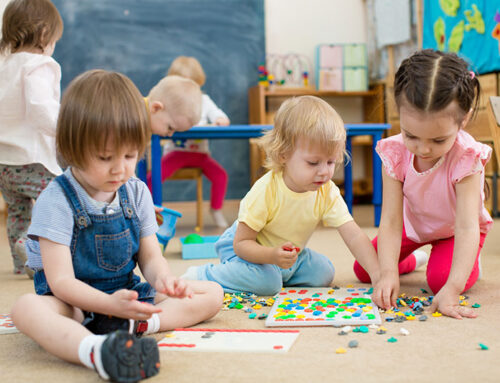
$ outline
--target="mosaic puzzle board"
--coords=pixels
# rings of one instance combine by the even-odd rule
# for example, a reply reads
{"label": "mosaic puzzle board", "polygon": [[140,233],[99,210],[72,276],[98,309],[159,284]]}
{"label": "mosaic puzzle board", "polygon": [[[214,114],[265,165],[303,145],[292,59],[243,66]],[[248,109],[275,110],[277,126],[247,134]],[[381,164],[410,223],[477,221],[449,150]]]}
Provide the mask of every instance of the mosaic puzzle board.
{"label": "mosaic puzzle board", "polygon": [[5,334],[16,333],[20,331],[15,327],[15,326],[9,314],[0,314],[0,334]]}
{"label": "mosaic puzzle board", "polygon": [[181,351],[199,351],[222,352],[272,352],[283,353],[288,351],[299,334],[299,330],[272,330],[268,329],[256,330],[234,329],[211,329],[189,328],[187,329],[177,329],[172,332],[167,334],[163,339],[158,342],[158,346],[162,349]]}
{"label": "mosaic puzzle board", "polygon": [[381,324],[381,318],[377,307],[373,302],[367,288],[342,288],[338,289],[326,288],[299,288],[287,288],[278,294],[266,321],[266,326],[270,327],[277,326],[325,326],[348,325],[360,325]]}

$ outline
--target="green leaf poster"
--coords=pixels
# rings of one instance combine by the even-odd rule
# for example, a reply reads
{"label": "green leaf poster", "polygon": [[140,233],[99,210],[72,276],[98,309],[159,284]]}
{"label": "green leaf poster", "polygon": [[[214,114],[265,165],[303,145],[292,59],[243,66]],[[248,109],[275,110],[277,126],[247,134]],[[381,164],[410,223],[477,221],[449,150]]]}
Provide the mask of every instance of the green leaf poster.
{"label": "green leaf poster", "polygon": [[500,71],[500,0],[425,0],[424,5],[423,47],[455,52],[470,62],[473,70],[480,74]]}

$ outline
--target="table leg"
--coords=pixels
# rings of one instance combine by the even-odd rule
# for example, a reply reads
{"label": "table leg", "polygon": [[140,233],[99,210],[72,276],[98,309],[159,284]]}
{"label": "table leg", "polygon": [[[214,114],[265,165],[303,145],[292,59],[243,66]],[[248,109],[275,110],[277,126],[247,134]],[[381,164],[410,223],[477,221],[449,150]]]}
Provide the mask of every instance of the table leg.
{"label": "table leg", "polygon": [[344,198],[350,213],[352,214],[353,196],[353,190],[352,167],[352,147],[351,138],[347,136],[346,143],[346,151],[349,157],[346,161],[346,164],[344,168]]}
{"label": "table leg", "polygon": [[147,183],[147,160],[145,156],[144,158],[140,159],[137,164],[136,171],[137,177],[145,183]]}
{"label": "table leg", "polygon": [[162,206],[162,192],[161,169],[161,160],[162,152],[161,148],[160,139],[158,135],[153,135],[151,143],[151,156],[152,178],[152,196],[154,204],[158,206]]}
{"label": "table leg", "polygon": [[375,149],[378,141],[382,138],[382,134],[381,133],[377,134],[372,134],[372,153],[373,175],[372,173],[373,181],[373,193],[372,202],[374,206],[374,224],[377,228],[380,222],[382,201],[382,163]]}

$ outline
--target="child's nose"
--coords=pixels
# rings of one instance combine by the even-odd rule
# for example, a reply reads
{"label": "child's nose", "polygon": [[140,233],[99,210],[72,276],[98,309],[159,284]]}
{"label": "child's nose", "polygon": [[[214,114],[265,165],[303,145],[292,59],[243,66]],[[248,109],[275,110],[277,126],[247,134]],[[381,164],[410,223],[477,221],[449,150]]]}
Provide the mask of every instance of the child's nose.
{"label": "child's nose", "polygon": [[324,175],[328,173],[329,169],[328,165],[326,164],[321,164],[318,169],[318,173],[321,175]]}
{"label": "child's nose", "polygon": [[423,154],[429,154],[431,150],[430,151],[430,146],[426,145],[421,145],[420,148],[420,152]]}
{"label": "child's nose", "polygon": [[112,171],[113,173],[118,174],[116,173],[121,173],[124,171],[125,167],[125,162],[120,160],[121,161],[117,161],[113,164]]}

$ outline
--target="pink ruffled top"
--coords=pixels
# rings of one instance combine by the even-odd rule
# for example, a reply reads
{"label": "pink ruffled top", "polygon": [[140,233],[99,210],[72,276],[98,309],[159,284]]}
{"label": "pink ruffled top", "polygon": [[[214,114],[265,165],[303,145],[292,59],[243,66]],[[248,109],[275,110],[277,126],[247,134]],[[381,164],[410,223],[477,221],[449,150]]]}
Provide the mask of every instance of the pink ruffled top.
{"label": "pink ruffled top", "polygon": [[450,151],[445,155],[430,169],[421,173],[416,171],[414,167],[414,155],[405,147],[401,134],[390,137],[379,141],[376,150],[379,154],[389,176],[403,183],[403,207],[404,225],[408,238],[418,243],[424,243],[454,236],[454,231],[456,211],[456,195],[455,184],[459,182],[465,177],[477,173],[481,173],[481,206],[479,222],[481,233],[487,233],[490,229],[493,222],[484,205],[484,167],[491,156],[491,148],[474,140],[473,136],[460,129],[455,143]]}

